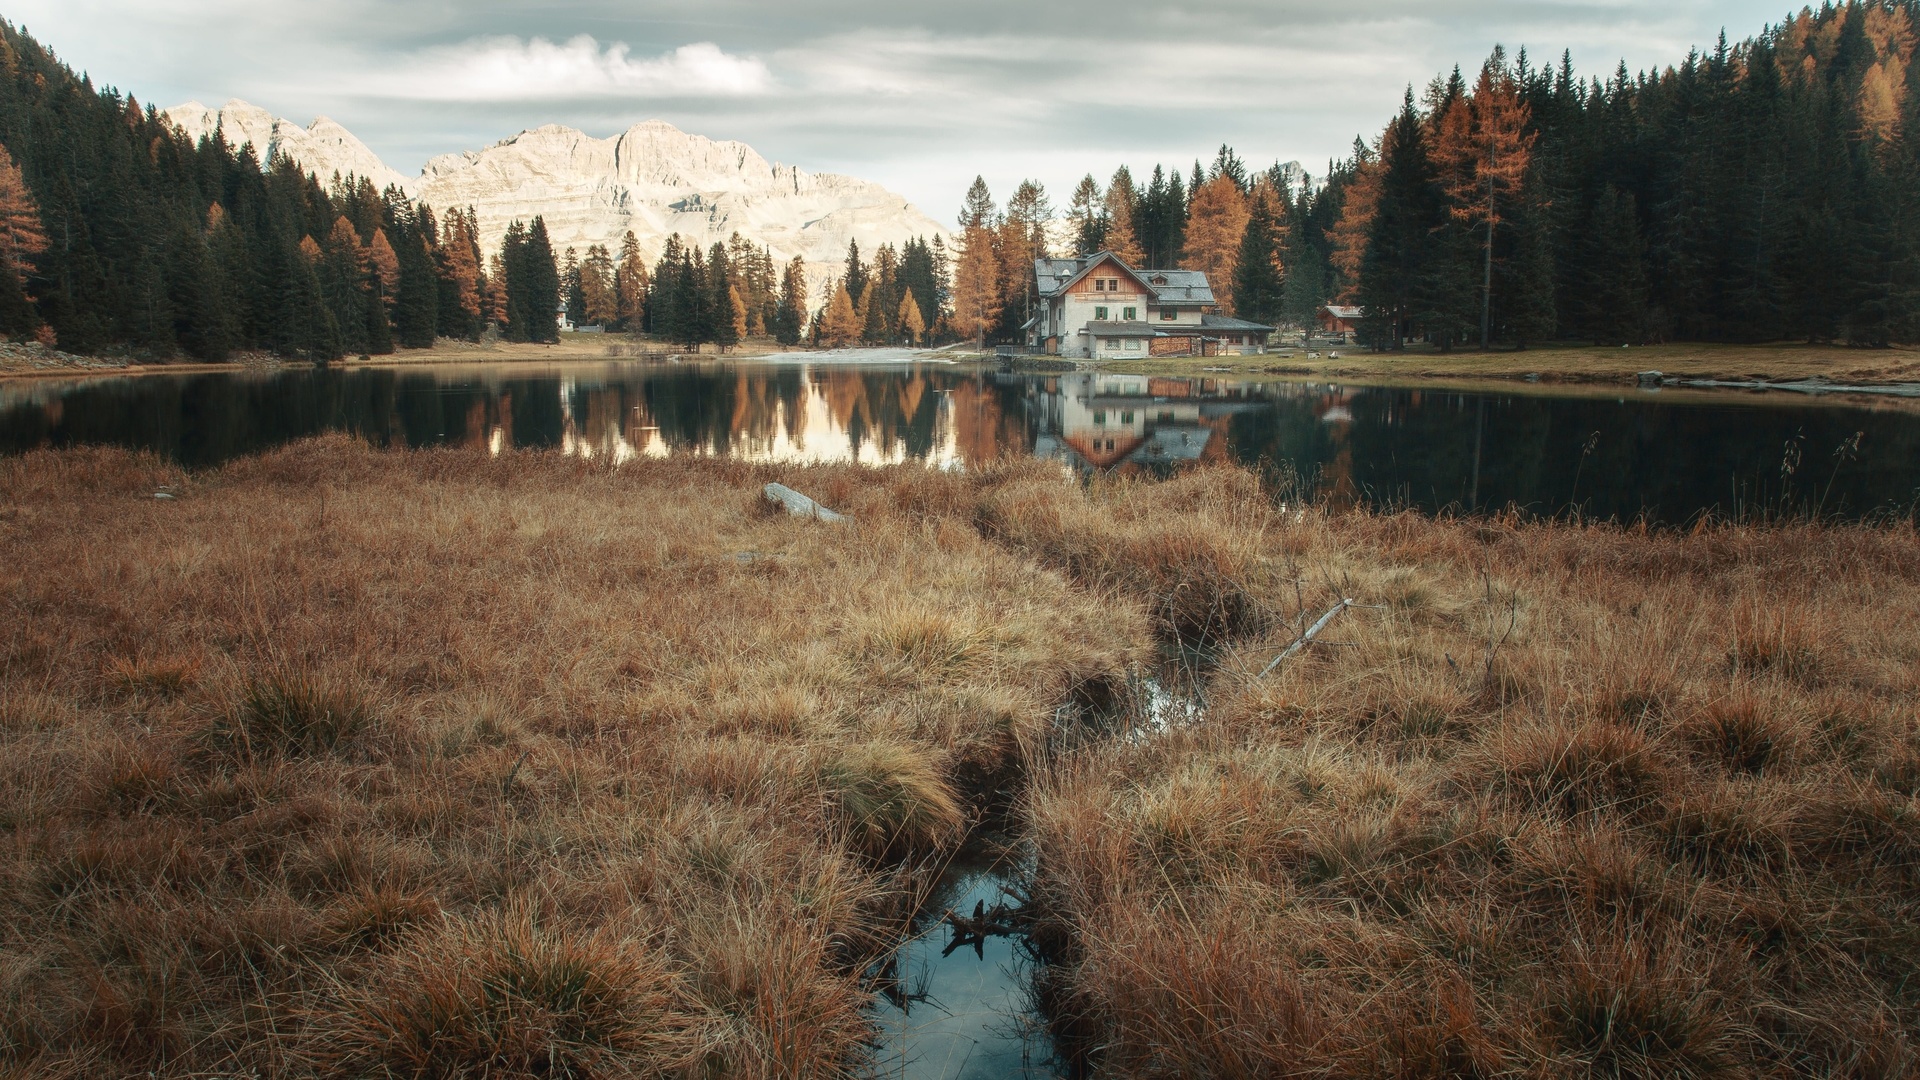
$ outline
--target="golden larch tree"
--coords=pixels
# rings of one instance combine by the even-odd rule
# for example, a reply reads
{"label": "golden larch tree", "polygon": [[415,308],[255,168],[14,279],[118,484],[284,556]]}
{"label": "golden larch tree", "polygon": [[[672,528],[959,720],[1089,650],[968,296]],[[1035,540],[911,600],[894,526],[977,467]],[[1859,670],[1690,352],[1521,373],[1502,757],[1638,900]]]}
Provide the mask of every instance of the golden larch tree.
{"label": "golden larch tree", "polygon": [[1369,151],[1357,143],[1350,176],[1346,183],[1340,216],[1328,234],[1330,263],[1338,275],[1339,285],[1336,296],[1340,302],[1350,304],[1357,300],[1361,266],[1364,260],[1373,223],[1377,213],[1384,167],[1382,163],[1391,133],[1390,127],[1376,149]]}
{"label": "golden larch tree", "polygon": [[1536,134],[1530,127],[1530,109],[1521,97],[1516,80],[1504,63],[1504,53],[1497,49],[1482,68],[1470,98],[1470,121],[1454,115],[1442,116],[1434,156],[1440,164],[1452,216],[1482,234],[1483,260],[1481,348],[1489,347],[1494,237],[1512,205],[1520,199],[1525,182]]}
{"label": "golden larch tree", "polygon": [[1117,173],[1105,196],[1105,218],[1107,227],[1103,247],[1128,265],[1137,269],[1141,268],[1145,256],[1138,240],[1133,221],[1133,194],[1130,179],[1123,172]]}
{"label": "golden larch tree", "polygon": [[582,296],[584,303],[584,313],[587,323],[609,328],[619,317],[617,290],[615,280],[615,267],[606,246],[597,244],[589,247],[580,267]]}
{"label": "golden larch tree", "polygon": [[383,229],[376,228],[371,241],[366,248],[366,262],[380,285],[382,298],[390,308],[396,300],[400,273],[398,258]]}
{"label": "golden larch tree", "polygon": [[749,327],[747,307],[737,285],[729,285],[729,299],[735,342],[743,340],[747,337]]}
{"label": "golden larch tree", "polygon": [[898,314],[898,325],[910,344],[919,344],[926,330],[926,325],[919,307],[910,290],[903,295]]}
{"label": "golden larch tree", "polygon": [[366,273],[369,265],[367,248],[361,243],[357,232],[350,221],[344,215],[336,218],[330,231],[328,245],[333,251],[351,256],[352,261],[362,274]]}
{"label": "golden larch tree", "polygon": [[985,335],[995,322],[1002,297],[1001,270],[993,231],[986,225],[968,227],[962,236],[962,248],[955,271],[953,286],[953,324],[962,336],[973,338],[977,346],[983,344]]}
{"label": "golden larch tree", "polygon": [[0,263],[15,274],[23,286],[32,268],[32,260],[46,250],[48,241],[37,203],[26,183],[22,172],[4,147],[0,147]]}
{"label": "golden larch tree", "polygon": [[1205,272],[1217,301],[1227,311],[1233,310],[1233,277],[1250,214],[1248,198],[1230,176],[1221,175],[1203,184],[1192,196],[1186,235],[1183,268]]}
{"label": "golden larch tree", "polygon": [[619,263],[615,275],[617,317],[625,330],[631,333],[641,330],[650,282],[650,274],[634,233],[628,230],[623,237]]}
{"label": "golden larch tree", "polygon": [[854,304],[843,283],[836,286],[821,320],[820,329],[820,343],[831,348],[843,347],[856,342],[863,328],[855,313]]}
{"label": "golden larch tree", "polygon": [[462,313],[477,319],[482,313],[480,286],[481,276],[477,231],[471,209],[465,212],[457,209],[447,212],[442,231],[442,242],[438,251],[442,275],[453,287],[457,305]]}

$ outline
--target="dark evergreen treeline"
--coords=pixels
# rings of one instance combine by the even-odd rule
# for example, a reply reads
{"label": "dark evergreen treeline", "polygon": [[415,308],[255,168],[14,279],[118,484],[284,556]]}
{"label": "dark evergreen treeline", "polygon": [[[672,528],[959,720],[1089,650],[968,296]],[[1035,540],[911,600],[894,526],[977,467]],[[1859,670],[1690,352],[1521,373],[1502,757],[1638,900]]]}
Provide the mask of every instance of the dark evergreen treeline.
{"label": "dark evergreen treeline", "polygon": [[[1380,348],[1574,340],[1596,342],[1809,340],[1874,345],[1920,340],[1920,64],[1912,61],[1920,30],[1920,0],[1851,0],[1804,12],[1734,47],[1725,42],[1664,71],[1583,80],[1564,54],[1556,67],[1540,67],[1497,50],[1471,82],[1458,71],[1407,97],[1386,130],[1311,187],[1281,165],[1254,174],[1225,146],[1209,169],[1196,163],[1190,180],[1157,165],[1145,186],[1123,165],[1103,189],[1088,175],[1074,191],[1067,212],[1078,253],[1111,250],[1133,265],[1206,269],[1225,311],[1273,324],[1310,325],[1329,301],[1364,308],[1362,339]],[[986,222],[977,210],[991,205],[978,181],[961,222],[968,231],[956,310],[970,332],[1006,340],[1019,326],[1020,265],[985,255],[1014,249],[992,231],[1019,225],[1015,211]]]}
{"label": "dark evergreen treeline", "polygon": [[842,274],[830,284],[827,297],[809,322],[811,343],[833,347],[855,344],[878,345],[918,344],[952,337],[942,313],[950,290],[944,241],[937,237],[911,239],[897,249],[891,244],[880,245],[870,262],[862,257],[857,241],[850,243]]}
{"label": "dark evergreen treeline", "polygon": [[1920,64],[1910,63],[1920,16],[1917,0],[1856,0],[1809,10],[1734,47],[1725,42],[1666,71],[1582,80],[1565,57],[1551,69],[1495,53],[1471,86],[1458,72],[1408,99],[1382,136],[1332,168],[1328,184],[1291,200],[1286,264],[1299,286],[1289,289],[1289,313],[1304,317],[1305,297],[1319,295],[1365,306],[1367,341],[1388,349],[1419,338],[1444,347],[1489,339],[1521,344],[1551,338],[1604,342],[1809,340],[1875,345],[1920,339]]}
{"label": "dark evergreen treeline", "polygon": [[542,222],[524,228],[503,254],[505,273],[484,274],[472,212],[449,212],[439,221],[431,210],[349,176],[324,186],[289,161],[259,162],[250,147],[232,148],[219,133],[193,143],[150,108],[77,75],[13,24],[0,22],[0,215],[11,226],[0,229],[0,333],[35,336],[79,353],[123,347],[146,355],[222,360],[235,350],[260,350],[318,359],[431,345],[437,336],[476,338],[497,318],[510,338],[551,341],[556,336],[558,285]]}

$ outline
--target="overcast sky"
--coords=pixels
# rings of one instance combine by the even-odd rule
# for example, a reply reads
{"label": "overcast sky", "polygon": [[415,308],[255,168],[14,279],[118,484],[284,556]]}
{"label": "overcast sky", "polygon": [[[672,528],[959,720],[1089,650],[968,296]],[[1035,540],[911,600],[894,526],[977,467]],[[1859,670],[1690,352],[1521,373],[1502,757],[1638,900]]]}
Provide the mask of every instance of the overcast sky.
{"label": "overcast sky", "polygon": [[1000,201],[1023,176],[1041,179],[1059,209],[1080,175],[1207,158],[1225,141],[1255,166],[1298,158],[1316,175],[1359,134],[1371,138],[1398,104],[1401,91],[1457,64],[1471,72],[1497,42],[1548,61],[1568,47],[1582,73],[1669,65],[1725,30],[1736,41],[1787,15],[1785,6],[1749,0],[1217,0],[1194,4],[1072,0],[963,0],[959,3],[762,0],[582,0],[550,4],[445,0],[16,0],[5,13],[79,69],[161,107],[196,99],[212,106],[239,96],[302,123],[326,114],[353,130],[394,168],[411,175],[433,154],[479,147],[541,123],[562,122],[604,137],[650,117],[716,138],[743,139],[771,160],[883,182],[949,224],[973,175],[983,173]]}

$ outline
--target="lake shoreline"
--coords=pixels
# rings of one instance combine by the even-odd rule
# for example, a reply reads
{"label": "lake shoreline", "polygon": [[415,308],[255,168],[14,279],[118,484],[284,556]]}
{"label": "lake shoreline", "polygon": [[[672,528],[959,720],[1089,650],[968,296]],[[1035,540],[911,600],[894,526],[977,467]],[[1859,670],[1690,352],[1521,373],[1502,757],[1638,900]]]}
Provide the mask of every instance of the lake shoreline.
{"label": "lake shoreline", "polygon": [[[1920,397],[1920,351],[1909,347],[1873,350],[1797,345],[1742,346],[1670,345],[1635,348],[1536,349],[1521,351],[1379,354],[1328,347],[1309,360],[1304,353],[1124,361],[1015,357],[1011,370],[1043,375],[1079,371],[1185,378],[1229,377],[1247,381],[1329,382],[1356,385],[1430,385],[1461,388],[1514,386],[1713,390],[1828,396]],[[306,369],[474,367],[572,363],[711,364],[1005,363],[992,354],[962,351],[962,347],[920,348],[787,349],[770,342],[752,341],[726,353],[677,350],[571,333],[561,344],[480,345],[447,342],[425,349],[318,363],[253,354],[243,361],[159,363],[58,354],[65,362],[33,362],[0,355],[0,381],[93,377],[205,374]]]}
{"label": "lake shoreline", "polygon": [[1920,392],[1920,348],[1866,349],[1781,343],[1765,345],[1672,344],[1623,348],[1589,347],[1542,347],[1524,350],[1376,353],[1348,346],[1276,347],[1262,355],[1122,361],[1077,361],[1082,365],[1122,374],[1206,376],[1214,373],[1253,378],[1268,376],[1338,380],[1485,380],[1551,384],[1638,385],[1649,372],[1661,379],[1718,383],[1750,389],[1822,379],[1837,385]]}

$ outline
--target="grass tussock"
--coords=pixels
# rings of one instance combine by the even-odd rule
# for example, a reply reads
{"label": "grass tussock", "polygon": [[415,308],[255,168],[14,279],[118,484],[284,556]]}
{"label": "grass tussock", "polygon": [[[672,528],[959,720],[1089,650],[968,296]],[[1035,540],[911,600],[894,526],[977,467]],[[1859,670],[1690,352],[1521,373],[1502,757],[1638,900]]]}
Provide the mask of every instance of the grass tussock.
{"label": "grass tussock", "polygon": [[[1309,512],[1292,522],[1211,523],[1247,566],[1289,564],[1307,584],[1252,598],[1278,617],[1233,638],[1209,684],[1206,720],[1146,739],[1085,746],[1056,762],[1029,801],[1050,945],[1062,961],[1047,977],[1057,1028],[1113,1076],[1905,1076],[1920,1068],[1920,936],[1920,802],[1914,798],[1920,709],[1920,544],[1910,527],[1706,526],[1688,535],[1560,524]],[[1315,644],[1260,677],[1269,660],[1339,596],[1382,606],[1343,613]],[[1179,533],[1181,509],[1166,507],[1167,529]]]}
{"label": "grass tussock", "polygon": [[[1121,683],[1151,642],[1141,605],[1112,603],[980,535],[971,522],[983,481],[909,469],[759,470],[725,462],[592,464],[541,454],[382,453],[338,438],[303,444],[192,476],[120,451],[74,451],[0,460],[0,843],[0,1074],[27,1076],[792,1077],[858,1074],[871,1036],[859,972],[888,942],[915,867],[958,842],[977,813],[975,779],[1014,772],[1084,683]],[[855,517],[840,528],[768,513],[757,489],[770,478],[791,483]]]}
{"label": "grass tussock", "polygon": [[1098,480],[1083,496],[1062,491],[1066,481],[1058,477],[1020,477],[988,491],[978,504],[977,519],[982,531],[1065,571],[1081,582],[1145,605],[1163,637],[1196,644],[1213,644],[1260,629],[1271,617],[1278,567],[1268,558],[1269,530],[1277,528],[1275,511],[1251,473],[1214,468],[1159,482],[1114,478]]}

